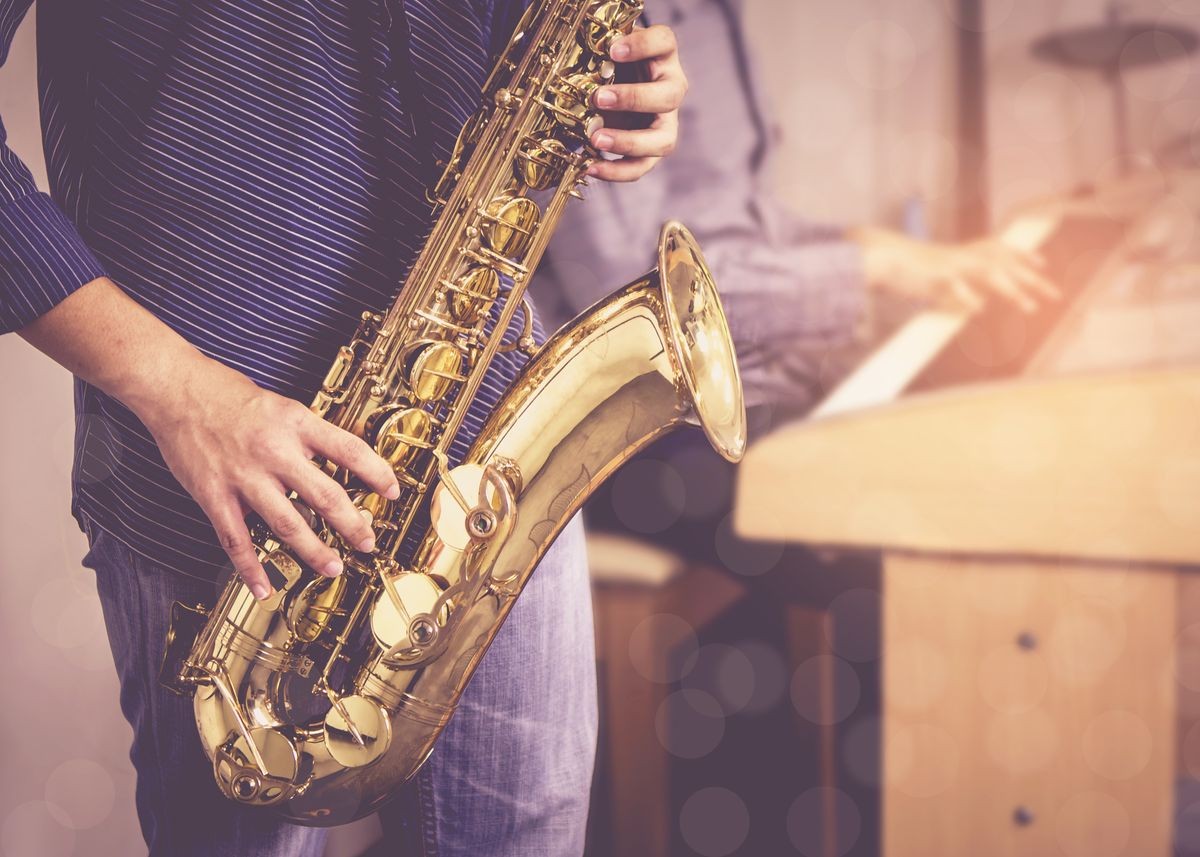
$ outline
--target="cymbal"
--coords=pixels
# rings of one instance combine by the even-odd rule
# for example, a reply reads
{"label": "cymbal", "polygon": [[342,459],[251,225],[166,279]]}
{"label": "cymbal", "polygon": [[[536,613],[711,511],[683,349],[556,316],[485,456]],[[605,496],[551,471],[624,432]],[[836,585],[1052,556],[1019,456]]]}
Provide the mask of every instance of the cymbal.
{"label": "cymbal", "polygon": [[1195,31],[1182,26],[1145,21],[1110,21],[1100,24],[1054,31],[1040,38],[1032,45],[1031,52],[1036,58],[1062,66],[1114,72],[1120,67],[1126,68],[1164,63],[1193,53],[1200,44],[1200,38]]}

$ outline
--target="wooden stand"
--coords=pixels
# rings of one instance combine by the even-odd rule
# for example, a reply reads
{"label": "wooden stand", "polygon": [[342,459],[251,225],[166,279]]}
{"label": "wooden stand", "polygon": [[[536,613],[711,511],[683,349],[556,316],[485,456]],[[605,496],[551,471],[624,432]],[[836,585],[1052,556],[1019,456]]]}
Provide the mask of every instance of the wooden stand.
{"label": "wooden stand", "polygon": [[1176,608],[1179,570],[1200,564],[1200,371],[1168,371],[990,385],[909,399],[890,405],[787,427],[751,449],[740,474],[736,527],[745,537],[884,550],[884,664],[883,853],[889,857],[1044,854],[1090,857],[1169,857],[1176,756]]}

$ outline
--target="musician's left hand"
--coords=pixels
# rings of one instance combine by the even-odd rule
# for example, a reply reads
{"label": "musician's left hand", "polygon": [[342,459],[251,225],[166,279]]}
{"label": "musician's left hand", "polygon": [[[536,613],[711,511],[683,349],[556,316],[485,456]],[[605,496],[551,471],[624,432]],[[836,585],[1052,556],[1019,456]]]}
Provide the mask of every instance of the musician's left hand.
{"label": "musician's left hand", "polygon": [[[605,114],[606,126],[591,135],[592,145],[599,151],[623,156],[618,160],[597,159],[588,170],[589,175],[608,181],[634,181],[647,173],[662,157],[670,154],[676,146],[679,124],[678,111],[689,86],[681,65],[675,35],[671,29],[661,24],[638,30],[614,41],[609,54],[617,63],[643,63],[647,78],[644,82],[608,84],[597,89],[593,96],[593,104]],[[618,118],[622,114],[642,114],[642,127],[634,129],[620,128]]]}

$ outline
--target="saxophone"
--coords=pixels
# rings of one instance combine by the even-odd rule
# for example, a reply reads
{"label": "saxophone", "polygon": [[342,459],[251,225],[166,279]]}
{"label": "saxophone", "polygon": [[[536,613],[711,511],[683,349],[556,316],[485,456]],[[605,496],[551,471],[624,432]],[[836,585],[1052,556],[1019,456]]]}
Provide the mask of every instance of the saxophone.
{"label": "saxophone", "polygon": [[[340,349],[311,406],[315,413],[364,439],[393,466],[403,489],[398,500],[382,499],[331,463],[315,461],[343,484],[378,536],[373,553],[356,552],[293,494],[299,512],[344,559],[345,572],[329,579],[306,567],[260,522],[251,526],[256,548],[275,590],[261,602],[234,576],[211,608],[174,604],[163,669],[163,683],[193,697],[199,734],[221,792],[242,805],[270,807],[292,822],[326,827],[368,815],[415,774],[432,750],[467,683],[546,549],[599,483],[649,442],[683,423],[699,424],[720,454],[737,461],[745,446],[745,413],[732,343],[709,270],[690,232],[674,221],[661,229],[657,268],[591,308],[536,349],[524,290],[568,199],[578,193],[595,152],[587,142],[598,121],[589,98],[615,71],[606,54],[614,38],[633,29],[642,0],[540,0],[529,8],[484,87],[482,107],[465,126],[430,196],[437,214],[432,231],[390,310],[364,313],[354,338]],[[495,353],[516,346],[530,356],[461,462],[454,467],[446,454]],[[524,329],[515,343],[501,341],[523,307]]]}

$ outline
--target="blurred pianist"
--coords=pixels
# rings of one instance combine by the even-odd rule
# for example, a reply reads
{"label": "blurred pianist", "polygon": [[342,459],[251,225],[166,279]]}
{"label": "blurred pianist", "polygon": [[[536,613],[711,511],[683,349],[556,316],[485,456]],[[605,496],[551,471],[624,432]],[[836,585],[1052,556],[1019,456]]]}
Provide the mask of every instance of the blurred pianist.
{"label": "blurred pianist", "polygon": [[[751,440],[771,425],[809,410],[881,330],[871,317],[933,304],[981,312],[991,300],[1009,301],[1027,313],[1059,296],[1043,274],[1041,258],[989,239],[958,245],[918,241],[892,230],[873,226],[842,227],[813,222],[795,214],[769,190],[770,165],[779,141],[741,29],[742,0],[647,0],[647,15],[677,30],[690,83],[690,97],[680,116],[687,129],[673,155],[638,184],[593,186],[586,191],[587,205],[569,206],[532,287],[542,317],[556,326],[653,266],[653,259],[628,250],[646,247],[665,219],[681,217],[698,237],[718,283],[734,337],[751,418]],[[685,481],[704,471],[703,495],[729,497],[733,469],[705,452],[689,433],[679,433],[646,451],[647,458],[676,463]],[[683,552],[711,560],[715,525],[729,510],[721,507],[707,516],[686,516],[657,537]],[[621,479],[598,494],[588,509],[592,526],[621,529],[637,516],[614,509],[613,492],[620,491]],[[672,501],[657,495],[668,489],[652,480],[638,488],[645,508]]]}

